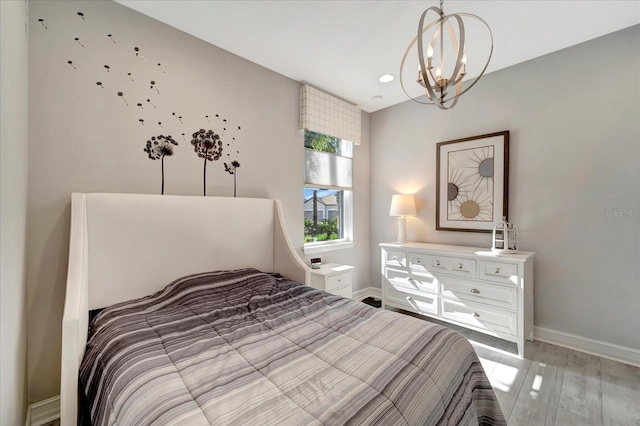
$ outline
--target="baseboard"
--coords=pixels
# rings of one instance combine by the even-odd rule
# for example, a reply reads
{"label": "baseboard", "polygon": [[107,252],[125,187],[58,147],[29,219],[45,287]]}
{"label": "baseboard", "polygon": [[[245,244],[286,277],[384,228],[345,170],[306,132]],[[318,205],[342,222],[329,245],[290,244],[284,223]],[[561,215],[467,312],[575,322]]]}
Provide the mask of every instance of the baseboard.
{"label": "baseboard", "polygon": [[382,298],[381,297],[381,290],[380,288],[372,287],[367,287],[367,288],[359,290],[353,292],[352,297],[355,300],[362,300],[368,297],[372,297],[378,299]]}
{"label": "baseboard", "polygon": [[591,339],[567,333],[540,327],[534,327],[534,339],[559,346],[624,363],[640,367],[640,350]]}
{"label": "baseboard", "polygon": [[55,420],[60,418],[60,396],[56,396],[45,400],[29,405],[28,409],[26,426],[42,426]]}

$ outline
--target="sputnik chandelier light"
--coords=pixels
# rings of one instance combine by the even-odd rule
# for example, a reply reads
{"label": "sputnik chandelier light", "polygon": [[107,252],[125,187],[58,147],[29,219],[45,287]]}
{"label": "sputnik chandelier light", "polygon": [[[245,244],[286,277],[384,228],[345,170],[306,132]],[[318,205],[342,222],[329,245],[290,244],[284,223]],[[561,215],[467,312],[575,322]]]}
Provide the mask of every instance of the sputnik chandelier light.
{"label": "sputnik chandelier light", "polygon": [[[434,104],[444,110],[454,107],[461,96],[477,83],[487,69],[493,50],[493,36],[487,23],[478,16],[467,13],[461,13],[446,15],[443,10],[443,0],[440,0],[440,7],[430,7],[422,13],[418,26],[417,35],[409,45],[401,62],[400,75],[400,83],[405,94],[416,102],[429,105]],[[463,18],[471,18],[472,22],[479,21],[488,32],[486,39],[489,43],[488,56],[485,62],[480,61],[484,66],[473,81],[462,91],[462,81],[467,74],[466,34]],[[410,54],[414,49],[417,45],[418,73],[417,83],[425,89],[427,102],[420,101],[409,94],[403,81],[404,77],[405,67],[410,64]],[[437,14],[437,19],[425,26],[425,19],[430,12]],[[445,42],[445,32],[449,37]],[[474,59],[479,56],[474,54]]]}

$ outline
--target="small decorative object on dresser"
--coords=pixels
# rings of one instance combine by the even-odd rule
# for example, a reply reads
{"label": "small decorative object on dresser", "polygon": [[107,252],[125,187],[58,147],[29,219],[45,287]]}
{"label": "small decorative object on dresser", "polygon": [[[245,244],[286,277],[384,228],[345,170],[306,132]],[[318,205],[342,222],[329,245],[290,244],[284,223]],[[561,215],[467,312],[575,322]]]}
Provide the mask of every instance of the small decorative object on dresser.
{"label": "small decorative object on dresser", "polygon": [[323,265],[322,265],[317,269],[313,269],[311,272],[310,286],[315,288],[329,292],[339,296],[352,298],[353,266],[334,263],[328,263]]}
{"label": "small decorative object on dresser", "polygon": [[417,313],[485,333],[516,343],[519,357],[524,356],[524,339],[533,340],[533,252],[523,252],[507,255],[499,254],[480,248],[409,242],[404,244],[390,243],[381,243],[382,289],[382,307],[389,306]]}
{"label": "small decorative object on dresser", "polygon": [[507,221],[505,216],[503,216],[503,222],[497,224],[493,229],[492,244],[491,252],[502,254],[513,254],[518,253],[517,244],[517,235],[515,226]]}

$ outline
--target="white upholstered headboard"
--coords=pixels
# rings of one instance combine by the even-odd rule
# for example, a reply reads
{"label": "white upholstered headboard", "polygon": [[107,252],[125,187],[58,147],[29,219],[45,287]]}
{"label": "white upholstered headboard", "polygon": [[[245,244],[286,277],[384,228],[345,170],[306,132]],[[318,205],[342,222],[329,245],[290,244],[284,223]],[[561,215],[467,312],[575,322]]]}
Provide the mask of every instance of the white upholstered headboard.
{"label": "white upholstered headboard", "polygon": [[277,272],[291,279],[308,284],[310,279],[310,270],[298,256],[287,234],[279,201],[267,199],[126,194],[73,194],[68,275],[63,318],[61,398],[61,420],[63,426],[75,424],[77,415],[77,389],[78,371],[85,349],[88,325],[88,311],[152,293],[162,288],[175,279],[192,273],[251,267],[267,272]]}

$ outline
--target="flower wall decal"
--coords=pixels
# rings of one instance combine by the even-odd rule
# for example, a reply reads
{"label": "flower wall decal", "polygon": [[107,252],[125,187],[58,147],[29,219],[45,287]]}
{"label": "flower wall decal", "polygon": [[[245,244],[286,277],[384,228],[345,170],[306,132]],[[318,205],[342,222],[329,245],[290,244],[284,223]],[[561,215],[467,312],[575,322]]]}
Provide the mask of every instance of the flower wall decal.
{"label": "flower wall decal", "polygon": [[204,159],[203,176],[203,196],[206,196],[206,171],[207,161],[216,161],[220,159],[223,150],[222,141],[219,135],[212,130],[207,130],[201,129],[198,131],[193,133],[191,143],[194,147],[194,150],[199,157]]}
{"label": "flower wall decal", "polygon": [[161,161],[162,182],[161,189],[161,194],[164,194],[164,158],[167,156],[172,156],[174,153],[174,147],[179,144],[170,136],[159,135],[151,137],[150,141],[148,139],[144,150],[150,159],[155,160],[160,159]]}
{"label": "flower wall decal", "polygon": [[232,175],[233,175],[234,183],[233,196],[236,197],[236,184],[237,170],[240,166],[240,164],[237,160],[233,160],[230,164],[224,163],[225,171]]}
{"label": "flower wall decal", "polygon": [[[161,58],[145,57],[142,52],[146,50],[137,40],[127,40],[123,34],[114,33],[110,27],[99,30],[84,24],[92,22],[92,14],[70,10],[78,19],[69,28],[59,25],[45,25],[46,16],[34,18],[38,25],[38,31],[51,29],[68,32],[64,37],[64,51],[75,48],[73,57],[67,57],[65,66],[74,77],[80,74],[94,73],[92,80],[99,89],[103,100],[108,95],[116,94],[123,101],[119,105],[120,110],[138,125],[154,128],[156,122],[159,128],[151,132],[181,134],[184,143],[190,140],[190,133],[184,133],[185,128],[215,127],[216,131],[201,129],[192,134],[191,143],[198,157],[203,159],[203,195],[206,195],[206,177],[207,161],[218,161],[225,154],[224,163],[225,171],[233,176],[233,195],[237,196],[237,170],[240,166],[236,138],[242,129],[219,114],[204,110],[194,111],[174,102],[175,97],[167,102],[159,90],[160,86],[172,89],[165,78],[172,71]],[[158,135],[148,139],[144,150],[152,160],[161,160],[162,183],[160,192],[164,194],[165,181],[164,174],[164,157],[173,155],[178,142],[170,136]]]}

